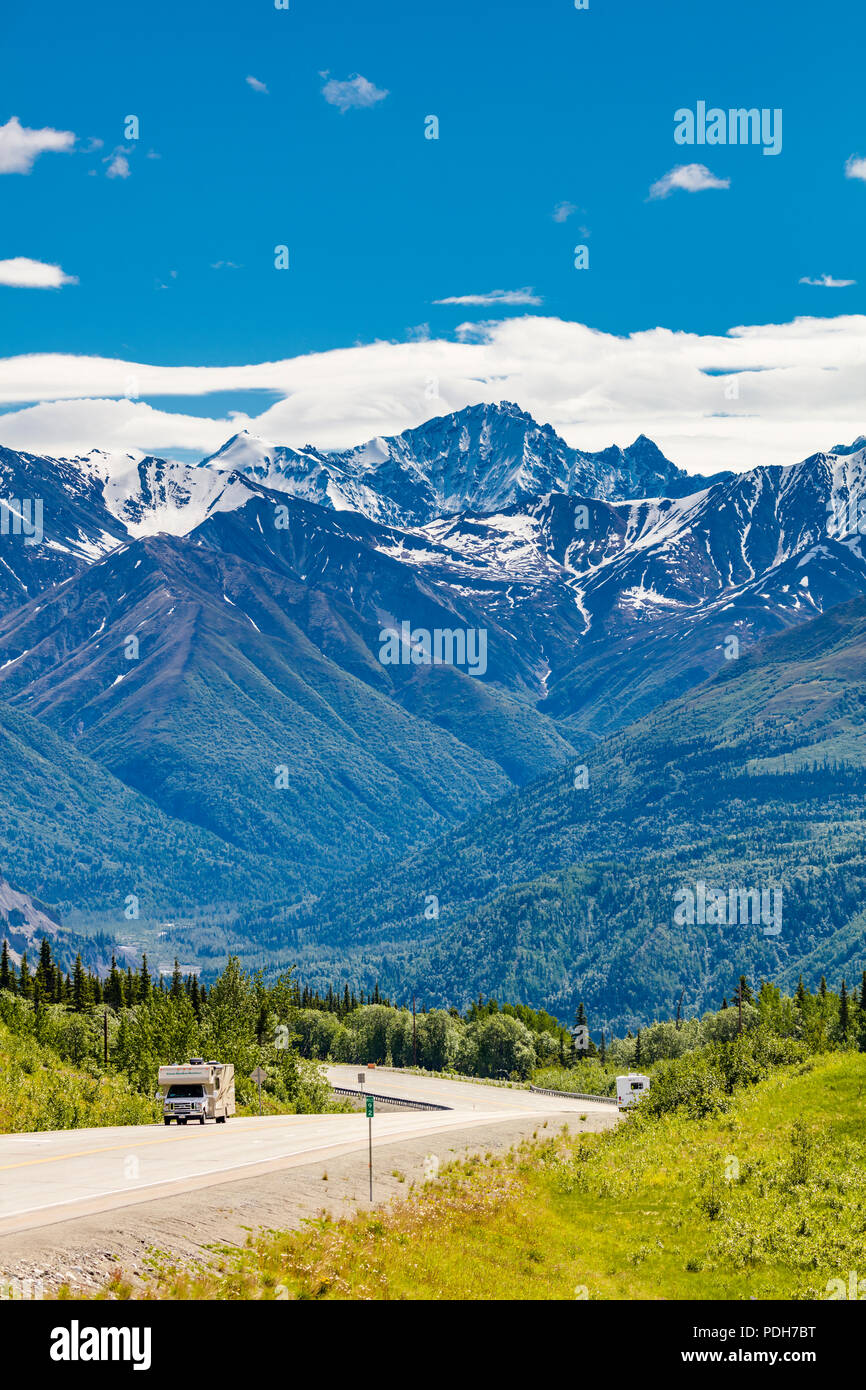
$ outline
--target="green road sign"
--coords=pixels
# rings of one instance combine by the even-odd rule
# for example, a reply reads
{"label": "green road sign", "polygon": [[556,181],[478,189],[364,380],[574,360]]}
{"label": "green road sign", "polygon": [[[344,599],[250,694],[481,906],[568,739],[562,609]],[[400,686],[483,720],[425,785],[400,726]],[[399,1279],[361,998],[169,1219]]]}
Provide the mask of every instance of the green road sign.
{"label": "green road sign", "polygon": [[374,1097],[366,1097],[366,1117],[369,1119],[373,1118],[374,1114]]}

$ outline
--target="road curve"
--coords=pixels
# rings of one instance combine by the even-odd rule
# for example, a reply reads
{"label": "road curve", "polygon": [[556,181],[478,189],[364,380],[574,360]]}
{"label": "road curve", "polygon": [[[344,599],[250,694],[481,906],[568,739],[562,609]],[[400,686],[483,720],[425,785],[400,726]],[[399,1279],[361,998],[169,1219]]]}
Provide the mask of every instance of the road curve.
{"label": "road curve", "polygon": [[[156,1198],[272,1172],[367,1148],[369,1127],[363,1114],[232,1118],[226,1126],[137,1126],[0,1135],[0,1235],[130,1206]],[[393,1111],[377,1114],[373,1122],[373,1148],[416,1137],[510,1121],[517,1118],[611,1109],[585,1101],[572,1102],[517,1089],[416,1076],[378,1068],[371,1071],[357,1067],[327,1067],[330,1084],[359,1089],[358,1072],[365,1071],[365,1090],[405,1100],[417,1099],[450,1108],[438,1111]]]}

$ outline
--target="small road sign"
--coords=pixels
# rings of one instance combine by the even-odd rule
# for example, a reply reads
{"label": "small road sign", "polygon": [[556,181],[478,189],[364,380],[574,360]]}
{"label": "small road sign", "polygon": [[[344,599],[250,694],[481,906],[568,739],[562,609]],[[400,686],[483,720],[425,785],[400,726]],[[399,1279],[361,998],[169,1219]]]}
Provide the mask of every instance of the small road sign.
{"label": "small road sign", "polygon": [[374,1115],[374,1098],[369,1096],[366,1099],[366,1116],[368,1119],[372,1119]]}

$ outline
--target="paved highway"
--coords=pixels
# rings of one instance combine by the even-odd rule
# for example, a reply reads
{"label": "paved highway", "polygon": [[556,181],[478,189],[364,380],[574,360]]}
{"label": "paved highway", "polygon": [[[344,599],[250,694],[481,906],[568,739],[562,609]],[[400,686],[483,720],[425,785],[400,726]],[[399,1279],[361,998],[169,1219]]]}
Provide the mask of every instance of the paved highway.
{"label": "paved highway", "polygon": [[[121,1208],[165,1196],[307,1164],[313,1161],[366,1148],[368,1131],[364,1114],[231,1118],[226,1126],[139,1126],[0,1135],[0,1235]],[[418,1099],[451,1108],[440,1111],[393,1111],[378,1114],[373,1123],[374,1148],[408,1139],[530,1117],[613,1109],[600,1103],[569,1101],[510,1088],[413,1076],[379,1068],[366,1071],[366,1090],[403,1099]],[[358,1088],[359,1066],[326,1068],[330,1084]]]}

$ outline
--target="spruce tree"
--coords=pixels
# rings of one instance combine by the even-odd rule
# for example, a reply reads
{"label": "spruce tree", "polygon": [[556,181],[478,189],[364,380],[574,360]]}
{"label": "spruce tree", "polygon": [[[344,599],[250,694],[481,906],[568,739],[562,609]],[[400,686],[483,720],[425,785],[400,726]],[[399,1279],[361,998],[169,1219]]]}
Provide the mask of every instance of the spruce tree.
{"label": "spruce tree", "polygon": [[846,981],[843,977],[841,984],[839,999],[839,1033],[843,1044],[847,1042],[851,1024],[848,995]]}
{"label": "spruce tree", "polygon": [[39,981],[43,996],[53,997],[55,969],[52,959],[50,943],[47,937],[43,936],[41,940],[39,961],[36,970],[36,977]]}
{"label": "spruce tree", "polygon": [[753,1003],[754,999],[752,991],[745,975],[741,975],[733,996],[736,1003]]}
{"label": "spruce tree", "polygon": [[25,998],[30,998],[32,993],[32,981],[27,960],[26,949],[22,953],[19,971],[18,993]]}
{"label": "spruce tree", "polygon": [[147,956],[143,953],[141,969],[139,975],[139,996],[142,1002],[147,1002],[150,998],[152,990],[152,983],[147,964]]}
{"label": "spruce tree", "polygon": [[114,1010],[119,1011],[125,1004],[124,977],[118,969],[115,956],[112,955],[110,972],[104,991],[105,1000]]}
{"label": "spruce tree", "polygon": [[80,952],[76,957],[73,973],[72,998],[74,1011],[80,1013],[84,1011],[89,1001],[87,983],[80,955]]}
{"label": "spruce tree", "polygon": [[0,989],[4,989],[14,991],[15,983],[11,966],[7,941],[5,936],[2,943],[2,951],[0,951]]}

